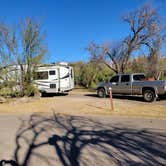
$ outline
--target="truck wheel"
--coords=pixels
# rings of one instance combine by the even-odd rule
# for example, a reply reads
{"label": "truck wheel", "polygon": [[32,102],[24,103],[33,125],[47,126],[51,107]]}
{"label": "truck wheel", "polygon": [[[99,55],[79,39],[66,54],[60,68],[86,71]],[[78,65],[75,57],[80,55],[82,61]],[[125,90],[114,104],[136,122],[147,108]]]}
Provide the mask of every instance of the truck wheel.
{"label": "truck wheel", "polygon": [[98,96],[98,97],[103,98],[107,97],[106,96],[105,89],[103,88],[99,88],[97,92]]}
{"label": "truck wheel", "polygon": [[143,97],[146,102],[152,102],[156,100],[156,97],[154,91],[150,90],[145,90],[143,93]]}

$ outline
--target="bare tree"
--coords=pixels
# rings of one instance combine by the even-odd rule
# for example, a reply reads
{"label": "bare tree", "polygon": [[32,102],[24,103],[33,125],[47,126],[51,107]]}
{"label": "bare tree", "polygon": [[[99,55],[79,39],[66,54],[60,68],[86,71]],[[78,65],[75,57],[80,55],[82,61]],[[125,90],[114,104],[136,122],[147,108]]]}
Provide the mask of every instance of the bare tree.
{"label": "bare tree", "polygon": [[11,80],[9,73],[10,71],[8,66],[9,66],[16,63],[15,58],[18,49],[17,46],[16,32],[14,28],[13,27],[8,25],[3,22],[1,22],[0,25],[0,68],[0,75],[1,85],[0,83],[1,94],[6,95],[8,94],[8,91],[10,91],[10,93],[13,93],[13,87],[16,86],[17,79],[18,79],[17,75],[17,71],[16,71]]}
{"label": "bare tree", "polygon": [[112,45],[104,44],[103,47],[103,53],[104,51],[103,57],[103,61],[106,65],[107,66],[116,73],[120,73],[121,71],[121,63],[123,59],[124,55],[124,53],[126,50],[126,49],[123,44],[124,43],[121,42],[117,43],[113,43]]}
{"label": "bare tree", "polygon": [[133,52],[139,49],[143,46],[148,45],[156,36],[160,35],[162,28],[162,26],[159,15],[158,15],[157,11],[148,5],[144,5],[144,6],[135,11],[132,12],[128,14],[123,17],[123,20],[129,25],[131,33],[122,41],[118,47],[105,47],[104,50],[105,50],[103,56],[108,56],[111,61],[111,63],[106,62],[106,63],[111,69],[117,73],[119,72],[124,73],[127,67],[127,65],[131,57]]}
{"label": "bare tree", "polygon": [[102,60],[103,52],[102,47],[94,42],[91,42],[86,49],[87,50],[89,51],[91,58],[90,56],[91,61],[93,61],[97,62],[98,60],[99,64]]}
{"label": "bare tree", "polygon": [[90,59],[90,60],[86,65],[84,76],[85,80],[83,81],[86,83],[86,87],[90,87],[93,81],[95,81],[96,78],[99,72],[101,71],[102,67],[102,61],[103,63],[102,59],[103,51],[100,46],[93,42],[91,42],[87,48],[85,49],[89,51],[91,56]]}
{"label": "bare tree", "polygon": [[[109,45],[108,43],[103,45],[104,46],[101,46],[93,42],[91,43],[90,43],[87,49],[89,52],[91,56],[90,59],[90,61],[94,63],[95,62],[98,66],[100,71],[101,64],[103,63],[110,68],[115,72],[117,73],[119,72],[119,68],[118,63],[120,59],[121,55],[121,53],[120,48],[119,50],[120,45],[115,45],[114,43],[114,47],[110,47],[110,43]],[[111,60],[111,62],[108,61]]]}
{"label": "bare tree", "polygon": [[17,47],[16,34],[13,28],[3,23],[0,23],[0,66],[3,67],[1,66],[6,66],[11,64],[14,63],[15,57],[14,59],[15,52],[16,54]]}

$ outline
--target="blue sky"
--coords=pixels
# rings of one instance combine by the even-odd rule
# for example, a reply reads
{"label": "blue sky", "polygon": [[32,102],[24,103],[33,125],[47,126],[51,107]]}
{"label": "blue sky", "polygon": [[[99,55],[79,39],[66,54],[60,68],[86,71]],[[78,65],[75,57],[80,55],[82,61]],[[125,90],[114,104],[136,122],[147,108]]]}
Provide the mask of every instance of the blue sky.
{"label": "blue sky", "polygon": [[[11,23],[17,23],[22,18],[30,16],[42,20],[44,30],[46,31],[46,42],[48,46],[49,62],[66,61],[71,62],[83,60],[88,60],[89,56],[88,52],[85,49],[92,40],[98,43],[101,43],[109,41],[118,40],[126,36],[129,32],[128,26],[121,19],[124,14],[137,8],[147,1],[141,0],[0,0],[1,3],[0,8],[0,16],[8,22]],[[166,5],[165,0],[151,0],[150,2],[160,8],[161,6]],[[165,15],[164,9],[161,11],[162,15]]]}

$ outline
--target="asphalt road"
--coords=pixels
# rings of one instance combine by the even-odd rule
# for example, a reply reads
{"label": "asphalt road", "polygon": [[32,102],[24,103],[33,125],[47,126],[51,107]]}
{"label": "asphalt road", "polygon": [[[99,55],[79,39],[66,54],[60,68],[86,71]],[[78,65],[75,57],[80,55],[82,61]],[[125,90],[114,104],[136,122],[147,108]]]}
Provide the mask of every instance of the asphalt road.
{"label": "asphalt road", "polygon": [[99,165],[108,166],[166,166],[166,120],[145,119],[112,117],[102,116],[84,117],[86,116],[64,116],[56,114],[51,116],[34,115],[23,115],[19,116],[13,115],[0,115],[0,160],[4,159],[9,160],[14,160],[21,166],[38,166],[36,165],[45,166],[80,166],[101,166]]}

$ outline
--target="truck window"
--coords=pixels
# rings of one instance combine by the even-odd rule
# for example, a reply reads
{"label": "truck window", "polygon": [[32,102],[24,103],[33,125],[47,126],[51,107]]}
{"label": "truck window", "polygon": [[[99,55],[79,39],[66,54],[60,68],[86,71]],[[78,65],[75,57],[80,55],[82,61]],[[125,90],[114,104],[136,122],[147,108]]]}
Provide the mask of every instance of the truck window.
{"label": "truck window", "polygon": [[119,76],[115,76],[111,78],[110,82],[119,82]]}
{"label": "truck window", "polygon": [[130,82],[130,75],[122,75],[121,78],[121,82]]}
{"label": "truck window", "polygon": [[140,81],[145,80],[145,76],[143,75],[133,75],[134,82],[135,81]]}
{"label": "truck window", "polygon": [[48,79],[48,71],[45,71],[41,72],[36,72],[34,77],[35,77],[36,80],[39,80]]}

